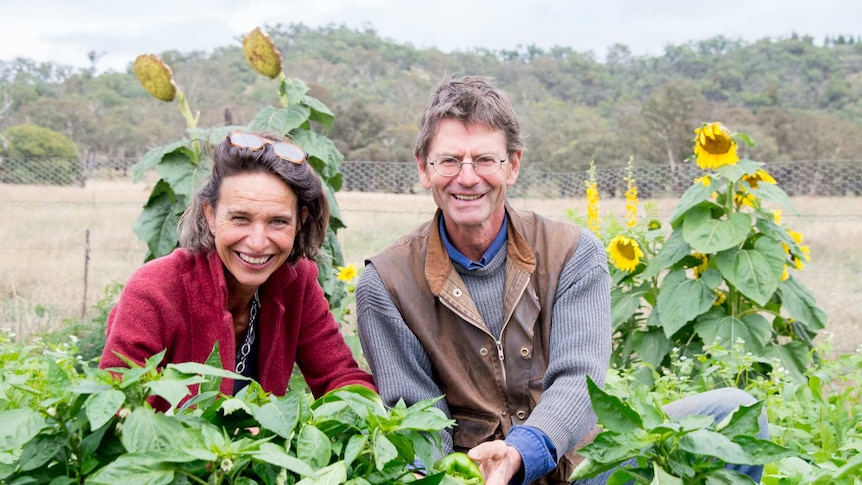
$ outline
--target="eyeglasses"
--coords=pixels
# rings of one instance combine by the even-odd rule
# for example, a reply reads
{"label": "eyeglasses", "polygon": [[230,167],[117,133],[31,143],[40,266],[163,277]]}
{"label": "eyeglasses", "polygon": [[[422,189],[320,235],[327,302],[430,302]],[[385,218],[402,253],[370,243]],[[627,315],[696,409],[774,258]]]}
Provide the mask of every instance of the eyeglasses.
{"label": "eyeglasses", "polygon": [[274,154],[286,161],[301,165],[308,157],[307,152],[297,145],[289,142],[276,142],[265,138],[256,134],[243,132],[232,132],[227,135],[227,139],[232,146],[251,149],[253,151],[257,151],[261,149],[266,145],[271,145]]}
{"label": "eyeglasses", "polygon": [[439,175],[447,177],[452,177],[459,174],[463,165],[467,164],[472,165],[475,172],[482,175],[491,175],[497,173],[502,168],[502,164],[507,160],[505,158],[501,159],[494,155],[488,154],[474,157],[471,162],[466,162],[457,158],[448,156],[440,157],[429,163]]}

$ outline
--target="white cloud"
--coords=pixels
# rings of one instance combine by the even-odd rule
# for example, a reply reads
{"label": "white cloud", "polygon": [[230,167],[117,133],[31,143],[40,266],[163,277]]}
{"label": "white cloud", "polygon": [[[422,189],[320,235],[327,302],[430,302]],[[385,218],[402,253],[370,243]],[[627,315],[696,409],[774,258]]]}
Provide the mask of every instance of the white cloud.
{"label": "white cloud", "polygon": [[445,51],[483,47],[491,49],[515,49],[518,45],[567,46],[577,51],[593,51],[600,59],[614,43],[627,44],[635,55],[660,54],[666,45],[706,39],[719,35],[751,41],[767,37],[786,37],[793,33],[812,36],[819,45],[826,35],[860,34],[858,19],[862,18],[862,3],[857,0],[831,0],[814,3],[809,0],[730,0],[694,3],[684,0],[578,2],[567,0],[313,0],[147,0],[131,2],[104,0],[82,0],[67,2],[60,0],[4,0],[0,6],[0,60],[21,57],[87,67],[89,51],[106,52],[99,62],[100,69],[124,70],[137,54],[148,52],[205,50],[238,44],[237,39],[257,26],[300,23],[315,27],[331,24],[360,28],[368,25],[383,37],[419,47],[437,47]]}

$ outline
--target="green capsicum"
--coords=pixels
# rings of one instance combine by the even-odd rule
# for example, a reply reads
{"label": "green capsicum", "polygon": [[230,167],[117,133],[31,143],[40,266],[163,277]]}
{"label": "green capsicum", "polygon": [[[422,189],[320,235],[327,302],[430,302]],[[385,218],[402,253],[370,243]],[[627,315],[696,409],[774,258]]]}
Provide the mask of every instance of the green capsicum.
{"label": "green capsicum", "polygon": [[434,464],[433,468],[438,471],[444,472],[463,483],[469,485],[479,485],[484,484],[484,478],[477,464],[466,454],[462,452],[454,452],[440,459]]}

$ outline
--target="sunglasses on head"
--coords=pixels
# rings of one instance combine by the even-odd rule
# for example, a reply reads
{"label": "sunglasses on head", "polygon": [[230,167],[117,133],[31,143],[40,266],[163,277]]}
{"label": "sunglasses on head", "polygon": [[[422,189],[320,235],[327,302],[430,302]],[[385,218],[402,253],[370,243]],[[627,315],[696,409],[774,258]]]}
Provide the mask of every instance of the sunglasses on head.
{"label": "sunglasses on head", "polygon": [[295,144],[288,142],[278,142],[270,140],[256,134],[243,132],[232,132],[227,135],[227,139],[233,147],[247,148],[253,151],[257,151],[261,149],[266,145],[271,145],[274,154],[286,161],[301,165],[308,158],[308,154],[302,148]]}

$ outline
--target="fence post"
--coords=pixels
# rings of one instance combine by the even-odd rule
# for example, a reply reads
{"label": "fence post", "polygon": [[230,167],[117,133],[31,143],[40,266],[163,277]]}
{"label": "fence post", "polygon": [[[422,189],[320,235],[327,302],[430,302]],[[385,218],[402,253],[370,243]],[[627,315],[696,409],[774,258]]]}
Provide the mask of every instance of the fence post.
{"label": "fence post", "polygon": [[83,289],[82,305],[81,316],[82,320],[85,317],[87,304],[88,282],[88,275],[90,256],[90,231],[91,230],[87,229],[85,234],[85,251],[84,266]]}

